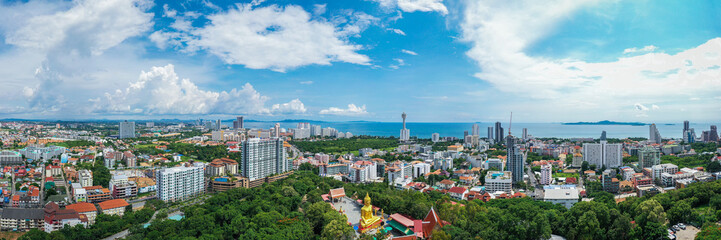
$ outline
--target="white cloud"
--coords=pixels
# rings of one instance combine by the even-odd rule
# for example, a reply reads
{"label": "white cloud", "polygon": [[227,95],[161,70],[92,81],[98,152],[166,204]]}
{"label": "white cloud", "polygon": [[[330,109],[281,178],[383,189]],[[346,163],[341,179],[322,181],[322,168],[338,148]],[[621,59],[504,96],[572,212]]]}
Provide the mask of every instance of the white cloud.
{"label": "white cloud", "polygon": [[300,84],[307,85],[313,84],[315,82],[311,81],[303,81],[301,82],[300,83]]}
{"label": "white cloud", "polygon": [[252,69],[269,69],[281,72],[294,68],[313,64],[324,65],[329,65],[333,62],[344,62],[365,65],[369,65],[370,59],[365,55],[356,52],[362,47],[348,42],[347,37],[358,35],[374,18],[368,14],[358,13],[352,15],[353,19],[340,28],[337,24],[320,19],[311,19],[311,15],[301,7],[292,5],[283,7],[273,5],[266,7],[255,7],[249,4],[239,4],[226,11],[207,16],[208,22],[205,26],[187,31],[159,31],[152,34],[151,39],[161,47],[169,45],[182,49],[187,52],[194,52],[200,49],[205,49],[210,53],[219,57],[227,64],[240,64]]}
{"label": "white cloud", "polygon": [[326,8],[327,4],[314,4],[313,11],[314,15],[321,15],[325,13],[326,12]]}
{"label": "white cloud", "polygon": [[416,52],[404,49],[403,48],[402,52],[410,55],[418,55]]}
{"label": "white cloud", "polygon": [[163,67],[154,67],[148,72],[143,71],[136,82],[131,82],[127,88],[116,90],[112,93],[106,93],[104,97],[90,100],[94,103],[93,111],[97,113],[126,114],[170,115],[185,114],[268,114],[277,113],[281,114],[296,113],[302,113],[306,111],[303,103],[296,99],[288,103],[272,105],[271,109],[264,107],[269,98],[260,94],[248,82],[240,89],[233,89],[227,92],[223,91],[218,92],[200,89],[196,84],[187,79],[182,79],[176,74],[174,65],[170,64]]}
{"label": "white cloud", "polygon": [[628,48],[623,51],[624,54],[633,53],[643,53],[652,52],[658,49],[657,47],[652,45],[649,45],[639,49],[634,47],[635,48]]}
{"label": "white cloud", "polygon": [[393,69],[397,69],[401,66],[405,66],[406,64],[404,60],[399,58],[394,58],[393,60],[397,62],[396,64],[393,64],[389,66],[389,67]]}
{"label": "white cloud", "polygon": [[323,109],[318,114],[327,115],[349,116],[357,116],[366,115],[369,113],[366,111],[366,107],[367,106],[363,105],[359,107],[354,104],[348,104],[348,107],[345,109],[335,107],[331,107],[327,109]]}
{"label": "white cloud", "polygon": [[97,55],[133,36],[137,36],[146,31],[152,26],[153,13],[146,13],[149,2],[130,0],[112,0],[110,1],[76,1],[74,6],[68,10],[46,15],[40,15],[29,18],[24,26],[16,31],[9,34],[6,39],[6,43],[18,46],[48,50],[58,48],[65,49],[69,51],[77,51],[82,54],[92,54]]}
{"label": "white cloud", "polygon": [[634,106],[634,108],[638,111],[648,111],[649,109],[649,108],[639,103],[636,103]]}
{"label": "white cloud", "polygon": [[399,35],[405,36],[406,35],[405,32],[401,31],[403,30],[392,28],[387,28],[388,31],[391,31]]}
{"label": "white cloud", "polygon": [[702,100],[698,97],[692,97],[688,99],[691,101],[697,101]]}
{"label": "white cloud", "polygon": [[651,110],[658,110],[661,108],[657,105],[653,104],[651,108],[653,109]]}
{"label": "white cloud", "polygon": [[388,8],[398,8],[405,12],[416,12],[414,11],[429,12],[435,11],[444,15],[448,14],[448,11],[442,0],[373,0],[379,3],[381,7]]}
{"label": "white cloud", "polygon": [[271,109],[271,112],[281,114],[294,114],[305,113],[306,109],[303,103],[298,99],[295,99],[287,103],[279,104],[274,104]]}
{"label": "white cloud", "polygon": [[[554,112],[536,112],[542,115],[562,114],[570,110],[581,112],[587,118],[607,119],[609,114],[621,117],[633,112],[627,104],[634,101],[655,102],[665,101],[670,98],[679,100],[688,98],[687,93],[710,95],[713,89],[721,89],[721,70],[715,67],[721,59],[721,38],[712,39],[696,47],[672,55],[661,52],[647,52],[632,56],[620,56],[616,61],[604,62],[590,62],[569,58],[552,58],[544,56],[532,56],[524,52],[535,43],[554,31],[561,21],[567,20],[569,16],[584,7],[593,7],[596,1],[533,1],[529,0],[511,4],[506,1],[479,1],[467,0],[461,25],[462,40],[470,43],[472,47],[466,54],[477,63],[481,71],[474,76],[489,83],[502,92],[514,94],[520,99],[513,103],[529,112],[537,111],[536,104],[544,104],[559,106]],[[672,115],[672,108],[658,109]],[[521,104],[520,101],[534,102],[534,104]],[[719,114],[714,110],[704,114]],[[707,105],[697,109],[710,109]]]}

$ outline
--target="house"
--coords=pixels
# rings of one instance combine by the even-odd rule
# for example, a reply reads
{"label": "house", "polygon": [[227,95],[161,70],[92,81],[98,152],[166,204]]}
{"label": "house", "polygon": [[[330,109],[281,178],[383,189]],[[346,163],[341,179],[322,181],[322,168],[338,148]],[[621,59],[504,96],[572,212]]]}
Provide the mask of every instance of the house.
{"label": "house", "polygon": [[471,175],[467,176],[460,176],[459,178],[459,182],[462,184],[472,186],[477,184],[478,182],[478,177],[474,175]]}
{"label": "house", "polygon": [[89,224],[93,224],[95,223],[95,219],[97,215],[97,209],[94,204],[89,203],[85,202],[78,202],[80,203],[73,204],[66,206],[66,209],[72,209],[76,211],[80,214],[84,214],[87,218]]}
{"label": "house", "polygon": [[440,189],[449,189],[456,186],[456,183],[454,181],[447,179],[445,179],[437,183],[437,185],[439,188]]}
{"label": "house", "polygon": [[112,199],[114,200],[109,200],[98,203],[98,205],[100,208],[103,214],[112,215],[116,215],[121,216],[123,215],[125,211],[125,207],[129,206],[129,205],[126,200],[122,199]]}
{"label": "house", "polygon": [[449,195],[453,198],[459,200],[463,200],[466,193],[468,193],[468,191],[466,188],[460,187],[453,187],[448,190]]}
{"label": "house", "polygon": [[66,225],[73,226],[78,225],[82,225],[87,228],[88,219],[84,214],[79,214],[76,210],[72,209],[59,209],[58,205],[52,202],[46,205],[44,209],[44,231],[50,233],[50,232],[62,229]]}

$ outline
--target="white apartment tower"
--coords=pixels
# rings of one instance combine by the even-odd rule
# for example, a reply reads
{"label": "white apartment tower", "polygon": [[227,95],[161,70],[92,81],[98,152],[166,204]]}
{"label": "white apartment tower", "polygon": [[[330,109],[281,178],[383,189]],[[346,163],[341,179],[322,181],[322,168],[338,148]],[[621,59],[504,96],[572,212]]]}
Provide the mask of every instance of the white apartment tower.
{"label": "white apartment tower", "polygon": [[586,161],[591,165],[596,165],[599,169],[603,166],[610,168],[615,168],[621,166],[622,160],[622,144],[608,144],[606,140],[601,140],[600,143],[583,143],[583,155],[584,161]]}
{"label": "white apartment tower", "polygon": [[240,171],[242,175],[246,177],[251,181],[275,174],[279,174],[288,171],[292,169],[292,165],[286,158],[286,154],[282,139],[275,138],[266,140],[262,140],[258,138],[252,138],[242,142],[242,159],[240,163]]}
{"label": "white apartment tower", "polygon": [[135,123],[133,122],[128,122],[127,120],[123,122],[120,122],[119,127],[119,137],[120,139],[127,138],[134,138],[135,136]]}
{"label": "white apartment tower", "polygon": [[403,128],[401,129],[400,136],[400,140],[403,141],[408,141],[410,138],[410,130],[406,128],[406,118],[407,116],[405,112],[402,113],[403,124]]}
{"label": "white apartment tower", "polygon": [[160,200],[167,201],[176,201],[185,199],[202,194],[204,191],[204,176],[203,167],[174,167],[158,170],[156,171],[157,195]]}
{"label": "white apartment tower", "polygon": [[540,184],[545,185],[550,185],[552,182],[552,168],[551,164],[543,164],[545,165],[541,165],[541,179]]}

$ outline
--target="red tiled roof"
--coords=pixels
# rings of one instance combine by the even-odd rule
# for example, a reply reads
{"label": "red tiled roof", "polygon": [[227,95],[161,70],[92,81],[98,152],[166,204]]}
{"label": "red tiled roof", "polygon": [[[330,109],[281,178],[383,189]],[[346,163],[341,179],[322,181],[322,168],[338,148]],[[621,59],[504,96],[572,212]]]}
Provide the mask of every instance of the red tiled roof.
{"label": "red tiled roof", "polygon": [[125,207],[129,205],[126,200],[122,199],[112,199],[114,200],[109,200],[102,202],[98,203],[99,207],[103,210],[113,209],[116,208]]}
{"label": "red tiled roof", "polygon": [[413,227],[414,225],[414,220],[410,218],[400,214],[396,213],[390,215],[390,218],[403,225],[408,228]]}
{"label": "red tiled roof", "polygon": [[339,188],[335,189],[331,189],[330,191],[330,195],[332,199],[333,198],[341,197],[345,196],[345,193],[344,188]]}
{"label": "red tiled roof", "polygon": [[96,207],[93,204],[85,202],[78,202],[80,203],[73,204],[66,206],[66,209],[73,209],[77,211],[79,213],[90,212],[92,211],[93,212],[97,211]]}
{"label": "red tiled roof", "polygon": [[463,194],[466,190],[465,188],[461,187],[453,187],[449,189],[449,193],[450,192],[458,194]]}

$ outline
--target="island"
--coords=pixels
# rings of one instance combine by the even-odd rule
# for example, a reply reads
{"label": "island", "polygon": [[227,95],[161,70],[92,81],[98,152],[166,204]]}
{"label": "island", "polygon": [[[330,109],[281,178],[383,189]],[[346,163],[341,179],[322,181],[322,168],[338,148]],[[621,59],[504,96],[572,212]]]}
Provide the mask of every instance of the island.
{"label": "island", "polygon": [[649,124],[638,122],[618,122],[606,120],[602,120],[604,121],[592,122],[582,122],[566,123],[562,123],[562,125],[621,125],[640,126],[644,126]]}

